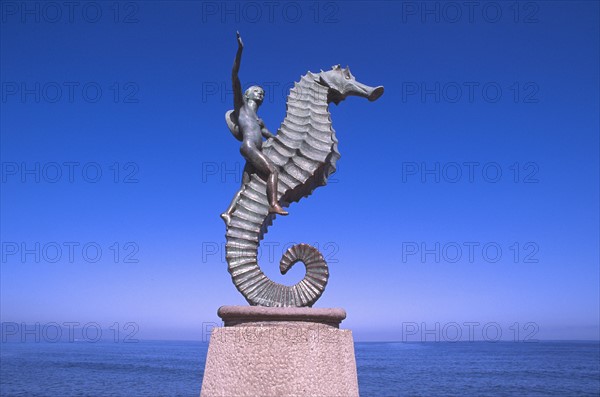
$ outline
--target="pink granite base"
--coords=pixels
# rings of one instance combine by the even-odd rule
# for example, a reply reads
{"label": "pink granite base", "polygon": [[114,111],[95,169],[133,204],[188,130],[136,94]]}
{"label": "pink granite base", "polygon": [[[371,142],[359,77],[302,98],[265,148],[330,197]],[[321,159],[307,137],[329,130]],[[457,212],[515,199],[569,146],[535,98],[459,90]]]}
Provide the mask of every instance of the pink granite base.
{"label": "pink granite base", "polygon": [[219,315],[224,321],[225,327],[212,329],[201,393],[201,397],[224,396],[359,396],[353,339],[351,331],[337,328],[345,316],[344,309],[274,308],[243,306],[225,306],[219,309]]}

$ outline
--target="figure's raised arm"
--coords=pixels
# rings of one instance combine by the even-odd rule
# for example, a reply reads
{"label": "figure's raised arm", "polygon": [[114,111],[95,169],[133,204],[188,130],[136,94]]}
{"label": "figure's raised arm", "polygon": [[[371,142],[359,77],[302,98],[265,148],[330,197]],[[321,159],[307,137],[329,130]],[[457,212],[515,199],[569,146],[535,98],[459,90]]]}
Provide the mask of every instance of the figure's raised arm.
{"label": "figure's raised arm", "polygon": [[234,110],[237,116],[238,111],[243,105],[243,95],[240,81],[238,75],[239,70],[241,62],[241,58],[243,49],[243,43],[239,32],[236,32],[237,36],[238,47],[232,70],[232,79],[234,98]]}

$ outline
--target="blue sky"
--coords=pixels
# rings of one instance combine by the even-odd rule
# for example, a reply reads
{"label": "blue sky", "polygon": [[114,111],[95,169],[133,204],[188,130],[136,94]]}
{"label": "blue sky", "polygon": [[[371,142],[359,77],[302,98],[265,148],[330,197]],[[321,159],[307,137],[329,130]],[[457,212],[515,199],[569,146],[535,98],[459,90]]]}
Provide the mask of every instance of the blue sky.
{"label": "blue sky", "polygon": [[285,276],[278,274],[279,258],[289,243],[305,242],[318,245],[329,262],[331,278],[318,307],[344,307],[349,315],[343,326],[352,329],[357,340],[419,340],[427,328],[443,339],[449,324],[477,324],[476,333],[491,323],[502,331],[503,339],[523,339],[532,332],[540,339],[599,339],[599,6],[593,1],[481,2],[470,7],[461,2],[140,2],[83,2],[73,10],[61,3],[3,1],[0,39],[2,96],[1,101],[1,321],[22,323],[94,322],[105,328],[135,322],[141,338],[200,339],[206,323],[217,322],[216,309],[224,304],[246,304],[231,282],[223,256],[225,226],[219,216],[237,190],[243,161],[223,118],[232,105],[230,71],[236,48],[235,31],[239,29],[246,45],[240,73],[243,86],[259,83],[268,95],[259,113],[273,132],[284,118],[287,89],[305,73],[347,64],[360,83],[385,86],[385,94],[374,103],[353,96],[330,110],[342,157],[331,183],[290,208],[290,216],[277,219],[265,237],[260,262],[267,276],[291,285],[304,276],[299,266]]}

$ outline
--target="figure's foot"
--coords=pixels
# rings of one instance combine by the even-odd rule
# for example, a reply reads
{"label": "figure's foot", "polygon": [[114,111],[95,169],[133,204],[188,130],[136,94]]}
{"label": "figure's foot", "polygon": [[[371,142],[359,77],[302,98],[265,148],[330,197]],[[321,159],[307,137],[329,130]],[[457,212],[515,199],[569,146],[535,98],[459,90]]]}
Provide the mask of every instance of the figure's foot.
{"label": "figure's foot", "polygon": [[227,226],[228,226],[231,220],[231,215],[225,212],[226,213],[222,213],[220,216],[224,221],[226,225]]}
{"label": "figure's foot", "polygon": [[269,213],[273,213],[281,215],[288,215],[289,213],[282,208],[279,204],[276,204],[269,207]]}

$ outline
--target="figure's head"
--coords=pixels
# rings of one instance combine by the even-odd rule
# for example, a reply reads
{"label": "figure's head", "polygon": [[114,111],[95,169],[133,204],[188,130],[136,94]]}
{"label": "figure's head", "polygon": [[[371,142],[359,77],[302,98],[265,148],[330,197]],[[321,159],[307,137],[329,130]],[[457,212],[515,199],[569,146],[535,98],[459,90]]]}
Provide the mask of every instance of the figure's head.
{"label": "figure's head", "polygon": [[337,104],[343,100],[348,96],[358,96],[368,98],[370,102],[377,99],[383,94],[384,90],[383,86],[373,87],[368,86],[357,81],[350,71],[349,67],[343,68],[339,65],[334,65],[330,71],[322,71],[318,75],[320,84],[328,87],[328,101]]}
{"label": "figure's head", "polygon": [[262,104],[264,97],[265,92],[264,91],[260,86],[251,86],[245,91],[244,96],[245,101],[251,100],[256,101],[258,105]]}

